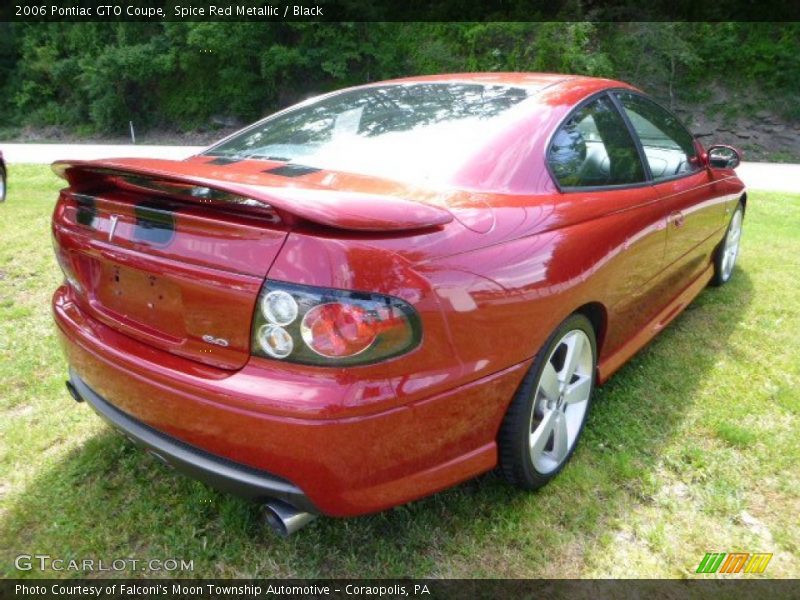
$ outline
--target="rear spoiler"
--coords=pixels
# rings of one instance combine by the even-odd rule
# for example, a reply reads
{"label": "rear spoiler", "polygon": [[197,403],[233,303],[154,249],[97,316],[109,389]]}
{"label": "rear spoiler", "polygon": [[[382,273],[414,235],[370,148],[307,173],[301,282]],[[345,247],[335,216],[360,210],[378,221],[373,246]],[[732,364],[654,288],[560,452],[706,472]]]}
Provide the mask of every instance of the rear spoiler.
{"label": "rear spoiler", "polygon": [[[54,172],[69,183],[76,191],[81,191],[105,179],[116,177],[133,178],[138,182],[144,182],[144,187],[162,195],[175,195],[179,189],[181,197],[198,200],[196,190],[212,191],[221,196],[231,195],[245,204],[259,203],[272,208],[286,221],[303,220],[338,229],[371,232],[391,232],[415,230],[441,226],[453,221],[453,215],[444,208],[393,196],[309,188],[265,186],[233,179],[225,180],[204,176],[204,165],[179,161],[148,159],[114,159],[85,161],[55,161],[52,166]],[[256,176],[242,175],[239,177],[254,180]]]}

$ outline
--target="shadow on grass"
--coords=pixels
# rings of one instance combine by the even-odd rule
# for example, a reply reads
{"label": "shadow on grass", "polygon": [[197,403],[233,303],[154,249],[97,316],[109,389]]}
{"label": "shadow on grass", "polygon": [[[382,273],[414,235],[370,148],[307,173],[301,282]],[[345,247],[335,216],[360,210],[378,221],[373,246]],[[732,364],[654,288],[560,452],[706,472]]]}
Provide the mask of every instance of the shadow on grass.
{"label": "shadow on grass", "polygon": [[[568,577],[580,575],[582,543],[602,536],[613,521],[623,517],[630,502],[650,497],[662,448],[671,442],[688,403],[692,403],[754,294],[749,274],[739,269],[731,283],[722,288],[705,290],[674,323],[598,391],[584,438],[570,465],[552,484],[535,494],[516,491],[493,472],[426,499],[376,515],[346,520],[321,519],[288,540],[277,539],[262,524],[258,507],[174,474],[111,430],[96,436],[31,482],[3,518],[0,536],[10,553],[44,553],[63,558],[181,558],[194,561],[194,571],[183,576],[351,576],[358,577],[393,576],[532,577],[550,574],[547,563],[562,561],[557,575]],[[6,561],[7,576],[81,575],[77,573],[13,572],[13,561]],[[89,410],[69,405],[65,394],[65,410]]]}

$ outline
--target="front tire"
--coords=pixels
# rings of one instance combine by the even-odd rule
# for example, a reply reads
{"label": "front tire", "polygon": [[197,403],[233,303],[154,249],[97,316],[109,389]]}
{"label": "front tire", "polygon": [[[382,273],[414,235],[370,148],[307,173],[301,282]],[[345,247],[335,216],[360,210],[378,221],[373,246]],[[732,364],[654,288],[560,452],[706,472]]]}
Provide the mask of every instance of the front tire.
{"label": "front tire", "polygon": [[558,474],[573,454],[588,415],[595,382],[597,356],[595,332],[590,321],[583,314],[574,314],[559,325],[539,352],[515,395],[503,421],[498,439],[501,471],[509,483],[524,489],[533,490],[544,486]]}
{"label": "front tire", "polygon": [[744,211],[741,203],[739,203],[736,208],[730,220],[726,234],[716,252],[714,258],[714,276],[712,280],[712,285],[717,286],[723,285],[731,279],[738,254],[741,237],[743,216]]}

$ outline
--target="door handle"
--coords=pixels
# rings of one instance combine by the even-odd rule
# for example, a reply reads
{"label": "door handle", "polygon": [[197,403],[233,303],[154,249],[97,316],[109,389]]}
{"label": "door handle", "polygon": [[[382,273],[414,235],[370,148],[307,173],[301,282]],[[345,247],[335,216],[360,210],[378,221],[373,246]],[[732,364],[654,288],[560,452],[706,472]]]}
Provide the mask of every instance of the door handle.
{"label": "door handle", "polygon": [[675,227],[678,228],[682,227],[685,223],[685,217],[683,213],[679,211],[674,211],[676,212],[671,213],[670,218]]}

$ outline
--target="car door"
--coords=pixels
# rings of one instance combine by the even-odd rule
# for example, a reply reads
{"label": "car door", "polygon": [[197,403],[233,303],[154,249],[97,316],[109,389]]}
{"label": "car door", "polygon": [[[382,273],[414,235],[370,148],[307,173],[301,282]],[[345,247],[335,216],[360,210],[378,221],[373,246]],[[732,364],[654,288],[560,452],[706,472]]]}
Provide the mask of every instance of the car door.
{"label": "car door", "polygon": [[662,288],[670,297],[678,293],[707,267],[716,242],[716,235],[725,224],[725,197],[718,194],[712,178],[703,164],[698,146],[689,132],[674,115],[651,100],[637,93],[628,91],[615,91],[614,95],[630,124],[639,143],[652,179],[654,190],[664,206],[667,217],[664,263],[666,275]]}
{"label": "car door", "polygon": [[663,203],[649,180],[640,150],[622,114],[610,96],[605,92],[586,101],[571,113],[553,135],[547,154],[548,167],[561,192],[555,208],[566,221],[580,221],[580,235],[573,236],[586,252],[606,254],[598,263],[594,277],[599,294],[609,308],[609,337],[604,345],[604,352],[614,350],[649,321],[666,303],[656,285],[663,273],[666,236],[665,227],[667,214]]}

